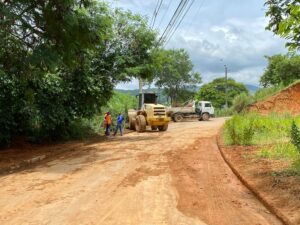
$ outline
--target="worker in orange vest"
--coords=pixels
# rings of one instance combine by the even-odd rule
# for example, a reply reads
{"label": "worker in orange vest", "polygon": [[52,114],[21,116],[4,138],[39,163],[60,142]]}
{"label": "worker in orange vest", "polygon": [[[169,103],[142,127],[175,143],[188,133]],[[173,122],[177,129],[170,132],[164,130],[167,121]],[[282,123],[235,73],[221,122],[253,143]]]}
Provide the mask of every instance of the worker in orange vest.
{"label": "worker in orange vest", "polygon": [[108,136],[110,135],[110,131],[112,120],[111,122],[111,117],[110,112],[107,112],[104,119],[105,131],[105,135]]}

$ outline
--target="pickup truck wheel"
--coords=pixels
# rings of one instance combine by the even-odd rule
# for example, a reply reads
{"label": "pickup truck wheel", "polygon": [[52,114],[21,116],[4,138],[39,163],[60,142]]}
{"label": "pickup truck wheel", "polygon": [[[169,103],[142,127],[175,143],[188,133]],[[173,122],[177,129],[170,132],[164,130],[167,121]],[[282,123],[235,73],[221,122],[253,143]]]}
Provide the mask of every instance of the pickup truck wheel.
{"label": "pickup truck wheel", "polygon": [[159,131],[166,131],[168,128],[168,124],[164,124],[166,125],[158,126]]}
{"label": "pickup truck wheel", "polygon": [[175,114],[174,117],[174,121],[177,122],[181,122],[183,119],[183,115],[181,114]]}
{"label": "pickup truck wheel", "polygon": [[202,116],[202,120],[204,121],[208,121],[210,117],[211,116],[207,113],[204,113]]}
{"label": "pickup truck wheel", "polygon": [[154,131],[155,131],[159,128],[156,126],[151,126],[151,130]]}
{"label": "pickup truck wheel", "polygon": [[144,116],[142,115],[138,115],[136,118],[135,128],[137,132],[145,132],[146,128],[146,120]]}

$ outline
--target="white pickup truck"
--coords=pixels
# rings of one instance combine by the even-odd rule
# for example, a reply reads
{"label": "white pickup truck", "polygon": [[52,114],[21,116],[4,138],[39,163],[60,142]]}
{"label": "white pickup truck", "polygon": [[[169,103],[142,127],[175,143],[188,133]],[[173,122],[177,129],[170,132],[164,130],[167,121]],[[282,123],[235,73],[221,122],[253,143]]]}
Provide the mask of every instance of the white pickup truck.
{"label": "white pickup truck", "polygon": [[184,118],[197,118],[200,120],[208,121],[210,117],[214,117],[214,107],[213,107],[211,102],[207,101],[192,101],[186,105],[182,107],[172,107],[168,108],[168,114],[172,119],[174,122],[178,122],[183,121]]}

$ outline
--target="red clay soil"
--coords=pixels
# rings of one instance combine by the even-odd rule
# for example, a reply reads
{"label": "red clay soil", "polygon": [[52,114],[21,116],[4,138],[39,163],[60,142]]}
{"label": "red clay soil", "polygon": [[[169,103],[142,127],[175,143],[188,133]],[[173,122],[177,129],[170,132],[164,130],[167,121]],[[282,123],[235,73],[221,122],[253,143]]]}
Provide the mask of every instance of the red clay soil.
{"label": "red clay soil", "polygon": [[300,225],[300,178],[284,173],[288,168],[289,162],[279,160],[263,159],[256,157],[259,150],[258,147],[224,146],[219,138],[219,145],[225,159],[235,172],[244,182],[248,186],[256,193],[269,208],[278,215],[289,225]]}
{"label": "red clay soil", "polygon": [[273,112],[280,113],[290,113],[291,115],[295,115],[300,114],[300,83],[297,83],[283,90],[277,94],[268,98],[265,100],[260,101],[253,104],[248,107],[248,110],[252,112],[256,112],[260,114],[265,115],[269,114]]}
{"label": "red clay soil", "polygon": [[[43,159],[55,157],[67,151],[73,151],[84,145],[89,142],[97,141],[101,141],[105,140],[105,137],[94,137],[84,140],[71,141],[64,143],[53,143],[35,144],[31,144],[27,142],[22,138],[15,139],[12,143],[10,148],[0,150],[0,174],[11,172],[17,169],[25,168],[34,162],[34,159]],[[28,161],[32,161],[29,164]]]}

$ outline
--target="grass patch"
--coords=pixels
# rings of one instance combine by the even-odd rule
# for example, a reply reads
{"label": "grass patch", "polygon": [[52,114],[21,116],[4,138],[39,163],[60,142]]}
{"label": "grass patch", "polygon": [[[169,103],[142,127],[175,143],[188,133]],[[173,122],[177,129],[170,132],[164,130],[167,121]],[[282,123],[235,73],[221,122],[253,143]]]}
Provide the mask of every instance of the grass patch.
{"label": "grass patch", "polygon": [[236,115],[231,119],[227,121],[226,121],[225,125],[224,140],[225,144],[230,145],[251,145],[252,143],[254,133],[253,124],[253,119],[249,117],[248,120],[244,120],[244,117]]}
{"label": "grass patch", "polygon": [[227,145],[253,145],[262,146],[260,150],[256,155],[256,157],[268,159],[284,160],[290,162],[290,166],[287,170],[289,174],[300,175],[300,152],[297,147],[300,143],[300,132],[298,129],[300,126],[300,116],[294,117],[287,114],[283,115],[272,114],[268,116],[263,116],[255,114],[245,114],[243,115],[236,115],[232,117],[232,119],[226,121],[224,128],[223,137],[224,143]]}
{"label": "grass patch", "polygon": [[296,175],[300,177],[300,159],[299,159],[295,161],[294,161],[291,168],[291,172],[292,172]]}
{"label": "grass patch", "polygon": [[288,143],[279,143],[272,146],[266,146],[262,147],[258,154],[259,157],[264,158],[282,159],[289,160],[294,160],[298,158],[299,156],[299,154],[296,149],[291,143],[287,142]]}
{"label": "grass patch", "polygon": [[267,159],[271,158],[271,152],[269,148],[265,148],[261,149],[257,155],[258,157],[262,158],[266,158]]}
{"label": "grass patch", "polygon": [[236,113],[230,108],[227,109],[215,109],[215,117],[226,117],[231,116]]}
{"label": "grass patch", "polygon": [[279,86],[274,86],[266,88],[264,88],[257,90],[253,97],[254,102],[255,102],[259,101],[264,100],[269,97],[279,92],[285,88],[285,86],[283,85],[277,85]]}
{"label": "grass patch", "polygon": [[243,115],[237,115],[233,116],[231,120],[226,121],[224,128],[224,143],[228,145],[257,145],[278,144],[286,142],[290,140],[291,136],[291,127],[293,120],[298,127],[300,124],[300,116],[296,117],[293,117],[287,114],[285,115],[280,115],[274,114],[267,116],[263,116],[255,114],[245,114]]}

